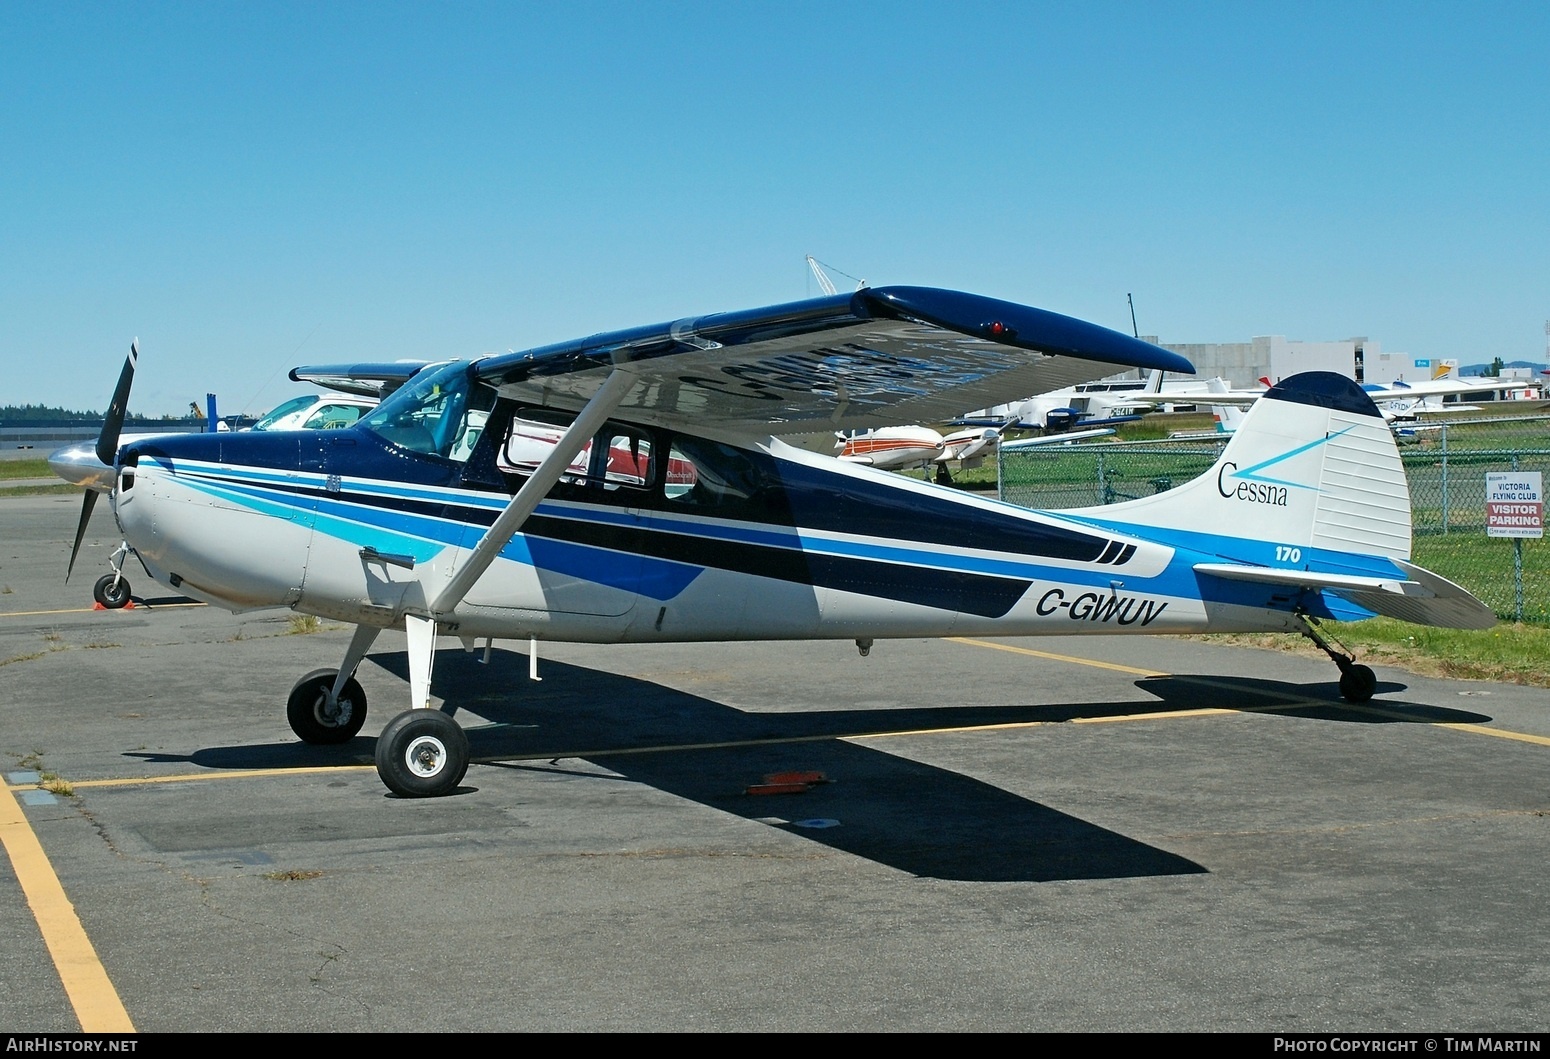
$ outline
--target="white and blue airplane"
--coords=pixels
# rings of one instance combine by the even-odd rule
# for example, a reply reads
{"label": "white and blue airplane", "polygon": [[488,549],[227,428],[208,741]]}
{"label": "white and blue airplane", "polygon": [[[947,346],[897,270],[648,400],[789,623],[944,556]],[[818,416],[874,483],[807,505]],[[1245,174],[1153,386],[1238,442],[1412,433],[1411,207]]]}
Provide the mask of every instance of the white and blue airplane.
{"label": "white and blue airplane", "polygon": [[[597,643],[852,638],[863,655],[882,637],[1302,631],[1337,662],[1346,699],[1370,699],[1377,678],[1321,635],[1319,622],[1383,614],[1422,624],[1484,629],[1495,616],[1464,589],[1411,563],[1410,499],[1392,435],[1369,397],[1341,376],[1311,373],[1285,381],[1258,400],[1211,472],[1172,491],[1108,507],[1036,512],[813,453],[782,439],[923,421],[1112,373],[1116,366],[1189,372],[1178,355],[1105,328],[1026,306],[938,289],[886,286],[757,310],[688,319],[519,352],[434,364],[296,368],[293,380],[348,386],[383,378],[401,386],[354,426],[330,431],[186,435],[120,443],[110,415],[97,449],[112,476],[111,506],[126,541],[153,580],[230,611],[282,606],[356,627],[338,669],[307,674],[291,690],[286,713],[294,732],[308,744],[346,743],[362,729],[368,703],[353,673],[384,628],[407,632],[410,704],[376,738],[376,766],[386,786],[401,796],[440,796],[459,787],[470,761],[467,737],[454,718],[430,706],[437,635],[457,636],[469,650],[495,639],[539,640]],[[134,367],[132,354],[110,408],[124,408]]]}

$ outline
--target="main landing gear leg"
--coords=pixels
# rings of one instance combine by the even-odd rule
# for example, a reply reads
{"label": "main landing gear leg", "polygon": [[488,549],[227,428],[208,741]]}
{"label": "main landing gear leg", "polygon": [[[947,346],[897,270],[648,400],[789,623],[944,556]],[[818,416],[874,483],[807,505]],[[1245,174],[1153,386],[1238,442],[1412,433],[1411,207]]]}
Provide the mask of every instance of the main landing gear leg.
{"label": "main landing gear leg", "polygon": [[412,708],[394,718],[378,737],[375,758],[379,776],[388,788],[402,797],[430,797],[450,793],[461,783],[469,763],[469,748],[466,735],[454,719],[430,706],[430,686],[437,625],[433,619],[406,615]]}
{"label": "main landing gear leg", "polygon": [[1352,703],[1364,703],[1371,699],[1376,689],[1376,675],[1370,667],[1355,662],[1355,656],[1341,646],[1337,648],[1320,630],[1317,620],[1308,615],[1299,613],[1296,617],[1301,628],[1301,632],[1327,654],[1340,670],[1339,690],[1343,698]]}

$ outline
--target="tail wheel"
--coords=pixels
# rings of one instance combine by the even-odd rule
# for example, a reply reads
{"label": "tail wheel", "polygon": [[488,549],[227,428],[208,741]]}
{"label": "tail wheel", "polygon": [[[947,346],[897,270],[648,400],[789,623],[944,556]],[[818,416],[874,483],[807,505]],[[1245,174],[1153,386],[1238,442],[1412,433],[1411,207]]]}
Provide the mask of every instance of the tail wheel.
{"label": "tail wheel", "polygon": [[93,595],[95,602],[108,609],[120,609],[130,601],[131,593],[129,582],[121,576],[114,574],[106,574],[94,584]]}
{"label": "tail wheel", "polygon": [[1377,683],[1376,675],[1370,667],[1359,664],[1353,664],[1343,669],[1339,682],[1339,689],[1343,698],[1352,703],[1363,703],[1369,701],[1375,692]]}
{"label": "tail wheel", "polygon": [[380,778],[391,791],[403,797],[433,797],[450,793],[461,783],[469,763],[469,748],[466,734],[454,720],[436,709],[410,709],[393,719],[378,736],[375,758]]}
{"label": "tail wheel", "polygon": [[306,743],[318,745],[333,745],[347,742],[359,732],[366,720],[367,702],[363,689],[353,677],[346,682],[337,699],[330,703],[328,694],[337,676],[337,670],[315,670],[300,679],[292,689],[287,706],[288,721],[296,735]]}

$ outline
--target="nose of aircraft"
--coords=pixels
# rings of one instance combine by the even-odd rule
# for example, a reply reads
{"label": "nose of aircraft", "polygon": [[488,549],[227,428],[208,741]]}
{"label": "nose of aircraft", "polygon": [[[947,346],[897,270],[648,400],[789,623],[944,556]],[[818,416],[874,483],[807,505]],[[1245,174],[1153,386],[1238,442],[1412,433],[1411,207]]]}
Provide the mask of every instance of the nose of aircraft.
{"label": "nose of aircraft", "polygon": [[119,529],[151,578],[196,599],[232,610],[291,605],[299,596],[304,581],[317,501],[296,466],[305,459],[317,464],[324,431],[181,434],[130,442],[119,449],[120,477],[111,499]]}

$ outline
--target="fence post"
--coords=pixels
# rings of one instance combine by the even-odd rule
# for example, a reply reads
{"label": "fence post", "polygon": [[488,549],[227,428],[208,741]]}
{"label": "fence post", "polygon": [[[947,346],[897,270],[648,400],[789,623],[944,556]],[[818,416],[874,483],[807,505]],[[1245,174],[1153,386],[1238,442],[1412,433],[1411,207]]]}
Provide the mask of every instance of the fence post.
{"label": "fence post", "polygon": [[[1522,538],[1516,537],[1513,540],[1513,569],[1515,612],[1515,621],[1521,624],[1523,620],[1524,603],[1522,554]],[[1510,458],[1510,470],[1516,472],[1518,468],[1518,458],[1516,452]]]}
{"label": "fence post", "polygon": [[1442,503],[1442,524],[1441,531],[1445,536],[1449,531],[1449,493],[1448,470],[1448,427],[1445,421],[1441,427],[1441,481]]}

